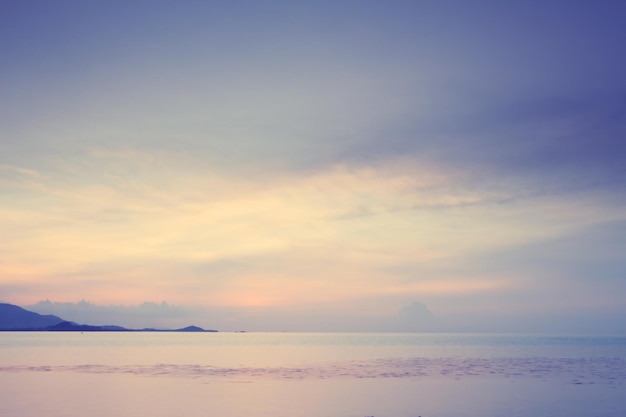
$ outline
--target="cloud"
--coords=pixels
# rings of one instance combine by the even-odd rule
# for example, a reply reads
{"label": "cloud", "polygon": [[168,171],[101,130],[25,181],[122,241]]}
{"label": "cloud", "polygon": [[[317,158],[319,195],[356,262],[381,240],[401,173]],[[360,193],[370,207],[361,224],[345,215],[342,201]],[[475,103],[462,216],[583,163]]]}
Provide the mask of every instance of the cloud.
{"label": "cloud", "polygon": [[145,302],[139,305],[98,305],[84,300],[76,303],[68,302],[53,302],[45,300],[24,308],[43,314],[54,314],[64,319],[81,323],[101,325],[114,324],[134,328],[177,328],[192,324],[219,330],[278,331],[282,330],[299,331],[420,331],[436,329],[436,324],[433,316],[423,303],[415,302],[405,307],[397,314],[390,314],[369,310],[366,306],[379,303],[375,300],[364,300],[362,313],[357,313],[350,307],[340,315],[327,310],[308,307],[287,310],[283,307],[275,308],[265,308],[253,305],[240,307],[218,306],[198,308],[190,308],[177,306],[166,303]]}
{"label": "cloud", "polygon": [[[37,189],[29,191],[19,206],[0,207],[5,223],[5,239],[0,246],[5,255],[0,267],[6,282],[24,290],[21,299],[31,303],[43,296],[59,298],[88,298],[95,302],[133,303],[138,299],[168,298],[173,304],[255,306],[314,304],[316,300],[357,299],[375,294],[446,294],[494,292],[517,286],[520,279],[510,274],[497,275],[488,266],[473,264],[472,269],[461,272],[472,256],[488,256],[501,250],[557,237],[611,218],[619,219],[623,211],[587,194],[551,195],[525,195],[523,184],[478,180],[462,169],[448,171],[403,158],[390,159],[371,165],[340,165],[292,175],[255,178],[227,177],[201,165],[187,153],[147,152],[132,147],[94,151],[60,173],[41,179]],[[93,176],[67,182],[64,175],[84,173],[88,166]],[[51,293],[50,282],[65,283]],[[452,271],[445,264],[457,265]]]}
{"label": "cloud", "polygon": [[411,303],[401,308],[398,313],[398,329],[406,331],[432,331],[438,329],[438,326],[435,317],[425,304],[419,301],[414,301]]}
{"label": "cloud", "polygon": [[35,170],[30,169],[21,167],[14,166],[6,164],[0,164],[0,172],[4,171],[15,175],[24,176],[32,178],[38,178],[41,176],[40,173]]}
{"label": "cloud", "polygon": [[44,314],[54,314],[64,319],[82,324],[101,325],[119,325],[131,328],[144,328],[148,327],[163,328],[174,328],[191,324],[184,324],[188,320],[199,318],[198,311],[178,306],[172,306],[164,301],[160,303],[146,302],[136,306],[114,305],[97,305],[84,300],[76,303],[68,302],[53,302],[46,300],[24,307],[28,310]]}

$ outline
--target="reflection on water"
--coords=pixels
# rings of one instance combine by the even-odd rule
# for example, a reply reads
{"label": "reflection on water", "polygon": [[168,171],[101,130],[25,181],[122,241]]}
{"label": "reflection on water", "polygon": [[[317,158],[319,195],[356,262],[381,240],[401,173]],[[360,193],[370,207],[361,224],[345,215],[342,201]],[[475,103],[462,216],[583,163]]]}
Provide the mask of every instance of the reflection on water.
{"label": "reflection on water", "polygon": [[0,333],[0,417],[54,416],[75,417],[144,416],[299,417],[436,417],[545,416],[552,417],[625,416],[626,410],[622,394],[626,379],[626,339],[534,336],[338,334],[174,334],[142,333]]}

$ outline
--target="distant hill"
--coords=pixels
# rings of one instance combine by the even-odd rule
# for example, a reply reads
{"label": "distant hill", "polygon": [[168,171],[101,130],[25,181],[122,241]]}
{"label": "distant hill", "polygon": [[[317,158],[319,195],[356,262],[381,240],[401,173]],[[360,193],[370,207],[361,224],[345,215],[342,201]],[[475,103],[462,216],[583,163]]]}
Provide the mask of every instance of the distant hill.
{"label": "distant hill", "polygon": [[129,329],[119,326],[114,325],[96,326],[71,322],[53,315],[43,315],[28,311],[18,306],[5,303],[0,303],[0,331],[86,331],[124,331],[135,332],[139,331],[150,332],[216,332],[216,330],[206,330],[196,326],[189,326],[184,328],[173,330],[163,330],[147,328],[145,329]]}
{"label": "distant hill", "polygon": [[57,325],[65,320],[53,315],[43,315],[28,311],[18,306],[5,303],[0,303],[0,330],[11,330],[15,329],[32,330],[42,329],[47,327]]}
{"label": "distant hill", "polygon": [[201,332],[212,331],[210,330],[206,330],[196,326],[189,326],[184,328],[175,330],[175,331],[180,332]]}
{"label": "distant hill", "polygon": [[41,330],[50,331],[132,331],[120,326],[106,325],[108,326],[95,326],[82,324],[78,324],[73,322],[63,321],[63,322],[47,327]]}

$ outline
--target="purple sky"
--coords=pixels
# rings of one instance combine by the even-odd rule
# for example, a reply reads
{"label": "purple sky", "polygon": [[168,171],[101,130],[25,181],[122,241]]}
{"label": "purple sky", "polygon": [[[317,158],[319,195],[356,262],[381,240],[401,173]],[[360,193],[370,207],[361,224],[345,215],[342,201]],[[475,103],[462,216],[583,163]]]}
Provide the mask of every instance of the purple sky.
{"label": "purple sky", "polygon": [[192,321],[207,328],[262,330],[391,330],[626,332],[626,104],[626,4],[618,1],[299,2],[121,1],[1,1],[0,14],[0,300],[94,324],[174,326]]}

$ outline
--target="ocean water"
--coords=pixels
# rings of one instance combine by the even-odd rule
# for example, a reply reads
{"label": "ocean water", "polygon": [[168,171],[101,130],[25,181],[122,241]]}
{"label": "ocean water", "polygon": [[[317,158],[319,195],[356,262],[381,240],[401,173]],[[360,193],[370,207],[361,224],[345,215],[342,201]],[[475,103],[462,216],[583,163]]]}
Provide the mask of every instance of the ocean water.
{"label": "ocean water", "polygon": [[127,416],[314,417],[524,417],[532,416],[561,417],[626,417],[626,337],[593,337],[514,335],[438,334],[244,333],[116,333],[0,332],[0,417],[123,417]]}

